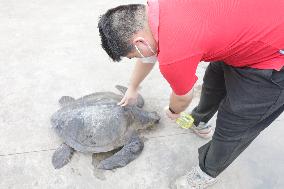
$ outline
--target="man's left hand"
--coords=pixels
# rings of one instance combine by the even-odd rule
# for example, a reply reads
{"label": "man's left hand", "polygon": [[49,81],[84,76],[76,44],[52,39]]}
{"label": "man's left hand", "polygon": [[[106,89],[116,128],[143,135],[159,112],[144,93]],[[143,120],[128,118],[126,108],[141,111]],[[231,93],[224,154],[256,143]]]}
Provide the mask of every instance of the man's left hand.
{"label": "man's left hand", "polygon": [[175,114],[170,111],[168,105],[165,109],[165,112],[168,118],[172,119],[170,120],[175,120],[180,117],[180,114]]}

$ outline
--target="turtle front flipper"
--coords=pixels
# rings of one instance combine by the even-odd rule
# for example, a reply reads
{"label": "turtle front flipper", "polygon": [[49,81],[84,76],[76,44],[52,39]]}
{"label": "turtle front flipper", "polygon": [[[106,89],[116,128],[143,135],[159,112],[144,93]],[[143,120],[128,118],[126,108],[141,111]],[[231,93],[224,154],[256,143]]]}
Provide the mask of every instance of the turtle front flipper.
{"label": "turtle front flipper", "polygon": [[142,139],[137,136],[133,136],[129,141],[123,148],[112,156],[104,160],[102,160],[98,166],[99,169],[111,170],[117,168],[126,166],[129,163],[138,157],[138,155],[142,152],[144,145]]}
{"label": "turtle front flipper", "polygon": [[57,148],[52,157],[52,163],[55,169],[59,169],[66,165],[70,160],[73,154],[74,151],[75,150],[66,144],[64,143]]}
{"label": "turtle front flipper", "polygon": [[[136,105],[140,108],[142,108],[144,105],[144,99],[143,98],[139,93],[137,99],[137,104]],[[127,89],[128,88],[120,85],[115,85],[116,89],[117,89],[124,95],[126,93]]]}
{"label": "turtle front flipper", "polygon": [[76,100],[72,97],[68,96],[63,96],[58,100],[60,101],[58,101],[61,106],[62,107],[63,107],[75,101]]}

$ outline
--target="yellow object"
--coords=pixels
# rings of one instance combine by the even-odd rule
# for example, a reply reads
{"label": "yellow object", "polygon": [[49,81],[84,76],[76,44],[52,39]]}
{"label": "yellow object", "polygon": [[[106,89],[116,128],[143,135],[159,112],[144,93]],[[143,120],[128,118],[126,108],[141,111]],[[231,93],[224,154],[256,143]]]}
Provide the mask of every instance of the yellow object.
{"label": "yellow object", "polygon": [[194,119],[191,115],[184,112],[183,111],[178,119],[176,119],[176,123],[182,128],[187,129],[191,128],[193,125]]}

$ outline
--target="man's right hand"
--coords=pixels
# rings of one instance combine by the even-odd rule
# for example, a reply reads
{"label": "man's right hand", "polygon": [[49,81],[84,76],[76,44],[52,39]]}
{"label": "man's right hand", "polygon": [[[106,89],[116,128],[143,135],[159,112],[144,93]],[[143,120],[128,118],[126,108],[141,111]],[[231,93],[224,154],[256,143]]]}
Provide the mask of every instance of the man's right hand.
{"label": "man's right hand", "polygon": [[132,88],[134,87],[129,87],[126,92],[124,96],[120,102],[119,101],[118,105],[123,106],[125,106],[129,104],[129,105],[133,105],[133,104],[137,103],[138,91],[139,90]]}

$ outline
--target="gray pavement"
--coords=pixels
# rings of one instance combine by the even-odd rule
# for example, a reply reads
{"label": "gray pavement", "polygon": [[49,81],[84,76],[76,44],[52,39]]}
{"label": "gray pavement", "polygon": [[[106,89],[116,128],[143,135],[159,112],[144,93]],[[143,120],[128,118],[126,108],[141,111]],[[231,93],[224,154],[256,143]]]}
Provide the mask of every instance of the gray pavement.
{"label": "gray pavement", "polygon": [[[170,183],[198,163],[197,156],[197,149],[208,141],[199,138],[189,131],[179,128],[163,115],[163,108],[167,105],[170,88],[159,72],[157,66],[148,78],[144,81],[140,91],[146,102],[145,109],[158,111],[162,116],[160,124],[144,134],[146,140],[144,149],[139,158],[123,168],[112,171],[99,171],[93,168],[91,154],[75,153],[70,164],[59,170],[54,170],[51,164],[51,156],[61,141],[51,128],[49,121],[50,115],[58,109],[58,99],[63,95],[69,95],[77,98],[96,91],[115,91],[114,84],[120,84],[127,85],[130,73],[133,68],[133,62],[125,60],[121,63],[112,63],[100,46],[100,41],[97,28],[98,17],[108,9],[117,5],[132,2],[142,3],[145,1],[77,0],[0,0],[0,131],[0,189],[31,189],[36,188],[67,189],[110,189],[114,188],[129,189],[167,189]],[[284,171],[283,126],[284,116],[282,115],[266,130],[253,143],[226,171],[221,174],[219,182],[211,188],[218,189],[279,189],[284,188]],[[203,62],[199,67],[197,73],[200,79],[195,86],[197,93],[193,102],[188,111],[194,107],[198,100],[204,70],[207,64]]]}

